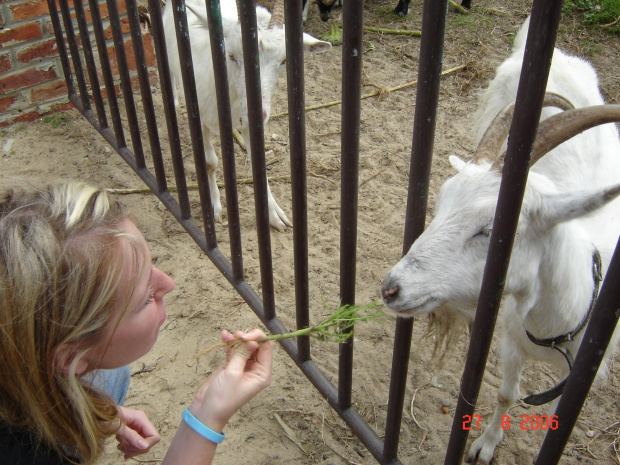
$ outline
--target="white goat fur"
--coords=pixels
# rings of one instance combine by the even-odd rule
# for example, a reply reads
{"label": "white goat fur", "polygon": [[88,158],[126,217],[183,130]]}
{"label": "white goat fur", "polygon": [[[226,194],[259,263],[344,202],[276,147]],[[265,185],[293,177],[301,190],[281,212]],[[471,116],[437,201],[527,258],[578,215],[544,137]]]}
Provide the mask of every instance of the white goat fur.
{"label": "white goat fur", "polygon": [[[568,375],[567,362],[556,350],[535,345],[526,336],[525,328],[538,338],[556,337],[574,330],[585,317],[593,292],[592,262],[593,246],[598,247],[605,273],[620,233],[620,199],[606,203],[602,200],[604,189],[620,182],[620,142],[615,124],[605,124],[586,131],[555,148],[531,167],[526,188],[515,241],[505,285],[503,313],[505,332],[502,351],[503,379],[498,395],[498,403],[493,419],[484,432],[470,447],[468,458],[486,465],[492,460],[495,448],[502,438],[501,418],[519,397],[520,377],[525,360],[531,359],[547,362],[559,368],[561,380]],[[465,318],[471,322],[475,314],[489,243],[488,233],[492,226],[501,178],[498,171],[489,169],[490,163],[467,163],[452,155],[450,162],[459,172],[443,184],[437,200],[435,218],[399,263],[387,273],[382,288],[383,301],[399,316],[411,316],[432,312],[440,318]],[[562,95],[578,107],[603,104],[595,71],[587,62],[555,49],[547,90]],[[495,77],[482,97],[476,120],[479,140],[499,110],[515,99],[523,57],[529,19],[517,34],[512,55],[498,69]],[[585,331],[581,330],[576,340],[565,345],[575,355]],[[617,329],[607,354],[607,359],[616,346],[620,333]],[[544,108],[542,119],[560,111],[555,108]],[[606,363],[599,371],[599,378],[606,370]],[[557,399],[550,408],[555,411]]]}
{"label": "white goat fur", "polygon": [[[221,220],[222,207],[215,177],[218,160],[213,145],[212,136],[219,133],[219,125],[207,14],[204,0],[186,0],[186,7],[197,93],[209,176],[210,192],[216,222]],[[251,156],[250,149],[241,29],[235,0],[222,0],[220,3],[226,51],[232,123],[240,132],[247,144],[248,158]],[[266,125],[270,115],[271,98],[286,60],[285,33],[283,26],[269,27],[271,15],[265,8],[258,6],[256,10],[257,19],[263,120]],[[168,0],[163,15],[163,19],[167,51],[173,83],[175,105],[178,104],[175,82],[179,84],[181,95],[184,95],[173,13],[174,1]],[[269,219],[271,226],[280,231],[291,224],[283,210],[276,204],[268,185],[268,199]],[[331,44],[314,38],[304,32],[303,37],[303,45],[305,53],[316,53],[325,51],[331,48]]]}

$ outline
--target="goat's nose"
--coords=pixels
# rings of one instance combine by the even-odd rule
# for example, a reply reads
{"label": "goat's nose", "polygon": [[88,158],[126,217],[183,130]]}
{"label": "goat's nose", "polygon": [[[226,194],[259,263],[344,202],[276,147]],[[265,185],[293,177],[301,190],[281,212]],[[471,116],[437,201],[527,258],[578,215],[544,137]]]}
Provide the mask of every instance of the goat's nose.
{"label": "goat's nose", "polygon": [[382,289],[382,297],[384,302],[386,303],[390,303],[397,299],[400,290],[400,286],[396,285],[392,286],[384,285]]}

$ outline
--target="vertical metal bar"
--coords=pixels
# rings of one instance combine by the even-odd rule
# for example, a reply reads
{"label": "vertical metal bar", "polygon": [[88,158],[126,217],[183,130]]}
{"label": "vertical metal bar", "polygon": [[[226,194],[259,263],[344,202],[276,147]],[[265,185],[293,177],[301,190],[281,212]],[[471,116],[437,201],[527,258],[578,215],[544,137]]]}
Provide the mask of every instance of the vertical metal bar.
{"label": "vertical metal bar", "polygon": [[173,12],[179,57],[179,62],[181,67],[190,132],[198,182],[198,188],[208,249],[215,249],[217,245],[212,205],[210,195],[201,121],[193,67],[193,62],[190,41],[190,34],[187,21],[185,2],[181,0],[168,0],[173,2]]}
{"label": "vertical metal bar", "polygon": [[173,100],[172,84],[169,66],[162,20],[161,0],[148,0],[149,10],[151,18],[152,33],[157,59],[160,85],[162,93],[162,100],[166,117],[166,121],[167,129],[180,208],[180,214],[182,219],[191,219],[191,213],[190,205],[180,140],[176,110]]}
{"label": "vertical metal bar", "polygon": [[85,62],[90,81],[90,86],[92,95],[99,121],[100,127],[107,127],[108,125],[98,76],[91,44],[90,36],[84,10],[83,0],[74,1],[76,18],[81,39]]}
{"label": "vertical metal bar", "polygon": [[66,39],[70,49],[73,66],[79,89],[82,105],[86,110],[91,108],[86,81],[82,65],[77,41],[74,32],[73,25],[67,0],[59,0],[61,11],[63,18]]}
{"label": "vertical metal bar", "polygon": [[528,173],[530,157],[541,112],[562,5],[562,1],[550,0],[534,0],[531,14],[530,31],[537,31],[528,35],[512,124],[509,133],[509,141],[497,206],[478,305],[461,384],[461,389],[453,422],[445,464],[461,464],[469,431],[462,429],[463,416],[473,414],[483,377],[508,268]]}
{"label": "vertical metal bar", "polygon": [[555,412],[558,428],[548,430],[535,463],[537,465],[558,464],[597,373],[620,317],[620,285],[620,239],[618,242],[591,318],[576,356],[574,365],[567,379],[566,385]]}
{"label": "vertical metal bar", "polygon": [[248,119],[250,130],[250,145],[251,149],[257,229],[263,298],[264,311],[267,319],[275,318],[275,305],[270,227],[268,217],[267,182],[264,143],[264,132],[262,114],[262,102],[258,40],[258,32],[255,6],[253,0],[238,0],[239,18],[241,25],[247,99]]}
{"label": "vertical metal bar", "polygon": [[222,155],[227,214],[229,227],[229,236],[231,252],[231,259],[234,279],[240,282],[244,279],[242,244],[240,228],[240,220],[236,179],[235,154],[233,139],[233,131],[227,69],[226,52],[222,24],[222,18],[219,0],[209,0],[206,4],[209,27],[212,60],[214,73],[220,132],[220,142]]}
{"label": "vertical metal bar", "polygon": [[52,24],[59,53],[66,84],[67,84],[68,94],[71,98],[76,92],[73,77],[64,40],[62,33],[62,27],[58,17],[58,12],[55,0],[48,0],[48,6],[50,13],[50,17]]}
{"label": "vertical metal bar", "polygon": [[[355,304],[355,298],[358,190],[359,158],[359,137],[361,102],[361,85],[363,17],[363,0],[350,0],[343,3],[342,87],[343,91],[341,127],[341,216],[340,239],[340,291],[342,304]],[[347,342],[339,345],[339,369],[338,400],[340,408],[348,408],[351,404],[353,352],[353,338],[349,338]]]}
{"label": "vertical metal bar", "polygon": [[110,58],[108,54],[106,41],[102,24],[101,16],[98,0],[89,0],[89,3],[93,25],[93,30],[97,45],[102,73],[106,89],[106,94],[117,143],[118,147],[126,147],[126,142],[116,94],[115,86],[110,64]]}
{"label": "vertical metal bar", "polygon": [[165,168],[163,161],[152,95],[149,74],[141,31],[141,27],[136,2],[135,0],[126,0],[126,4],[134,53],[144,112],[155,173],[159,191],[163,192],[167,190],[167,184]]}
{"label": "vertical metal bar", "polygon": [[135,105],[126,56],[121,23],[116,0],[107,0],[108,11],[110,16],[110,26],[112,31],[119,75],[121,80],[121,88],[124,96],[126,113],[127,118],[132,141],[132,146],[138,169],[145,169],[145,164],[144,155]]}
{"label": "vertical metal bar", "polygon": [[[416,99],[407,205],[403,246],[403,255],[407,252],[411,245],[424,229],[427,210],[429,183],[437,115],[437,109],[443,54],[443,46],[446,23],[447,1],[425,0],[423,7],[422,30]],[[396,323],[396,328],[393,352],[391,377],[385,436],[384,457],[388,459],[397,457],[401,421],[406,387],[408,366],[414,318],[407,319],[398,317]]]}
{"label": "vertical metal bar", "polygon": [[[285,15],[287,51],[287,76],[290,152],[293,217],[296,322],[297,330],[310,326],[309,309],[308,243],[306,152],[304,81],[304,57],[302,27],[302,0],[296,0],[285,3]],[[308,335],[297,339],[299,357],[303,361],[310,360],[310,344]]]}

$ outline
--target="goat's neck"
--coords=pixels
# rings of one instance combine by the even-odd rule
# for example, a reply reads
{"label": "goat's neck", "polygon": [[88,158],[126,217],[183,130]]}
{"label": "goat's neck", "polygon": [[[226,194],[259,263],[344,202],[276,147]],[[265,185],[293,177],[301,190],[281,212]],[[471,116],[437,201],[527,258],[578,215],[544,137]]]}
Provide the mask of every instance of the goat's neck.
{"label": "goat's neck", "polygon": [[525,310],[524,326],[536,337],[543,338],[559,336],[575,329],[586,316],[590,303],[594,286],[592,269],[594,247],[574,228],[569,225],[558,225],[547,235],[545,245],[541,250],[541,258],[535,285],[537,292],[532,293],[538,298],[528,299],[530,308]]}

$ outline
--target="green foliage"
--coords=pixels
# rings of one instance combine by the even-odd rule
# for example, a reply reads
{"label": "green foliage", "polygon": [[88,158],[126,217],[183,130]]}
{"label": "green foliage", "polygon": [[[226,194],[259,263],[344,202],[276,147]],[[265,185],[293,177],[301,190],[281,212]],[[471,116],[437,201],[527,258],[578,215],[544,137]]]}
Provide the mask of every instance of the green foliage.
{"label": "green foliage", "polygon": [[61,113],[53,113],[53,114],[43,117],[43,121],[46,123],[50,124],[52,128],[64,127],[67,123],[67,116]]}
{"label": "green foliage", "polygon": [[563,7],[564,14],[578,15],[582,15],[584,24],[589,25],[596,25],[603,26],[604,29],[614,34],[620,34],[620,0],[567,0]]}
{"label": "green foliage", "polygon": [[278,340],[287,339],[306,335],[311,337],[320,341],[340,343],[346,342],[352,335],[350,331],[356,323],[385,316],[382,305],[380,301],[374,301],[366,304],[353,306],[349,305],[340,305],[335,309],[330,309],[324,301],[325,308],[331,313],[326,319],[313,326],[299,330],[287,333],[274,334],[260,339],[257,341]]}

